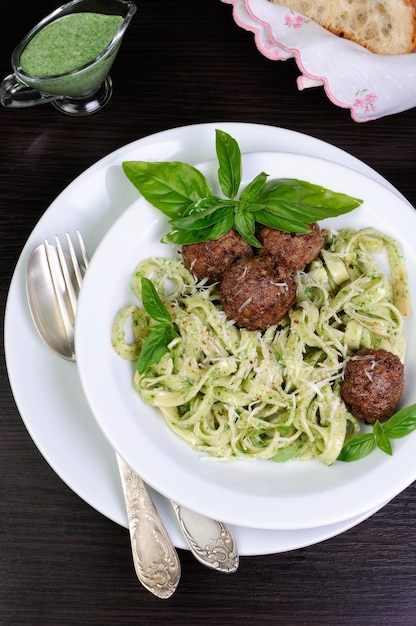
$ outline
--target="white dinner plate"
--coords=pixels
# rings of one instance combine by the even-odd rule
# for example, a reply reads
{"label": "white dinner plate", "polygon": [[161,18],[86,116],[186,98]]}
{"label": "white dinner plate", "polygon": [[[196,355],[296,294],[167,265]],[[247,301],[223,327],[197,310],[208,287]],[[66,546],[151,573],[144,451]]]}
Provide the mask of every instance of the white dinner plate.
{"label": "white dinner plate", "polygon": [[[86,275],[77,310],[76,339],[77,361],[83,387],[97,421],[112,445],[130,466],[150,485],[160,493],[200,513],[213,516],[229,523],[253,528],[281,530],[305,529],[333,524],[360,515],[392,498],[416,479],[416,468],[413,462],[416,433],[395,443],[393,458],[378,450],[354,463],[335,462],[330,468],[316,460],[282,463],[257,460],[231,460],[226,463],[193,450],[169,429],[158,409],[144,403],[132,384],[134,364],[118,357],[111,343],[112,326],[121,307],[139,303],[131,288],[131,278],[138,263],[150,257],[177,256],[177,247],[160,243],[160,239],[169,229],[168,218],[137,194],[138,198],[109,231],[96,251]],[[326,228],[363,228],[372,225],[401,243],[408,267],[412,310],[416,304],[416,257],[413,247],[413,234],[416,229],[416,212],[396,195],[377,182],[345,166],[311,156],[283,153],[262,152],[243,154],[243,186],[262,172],[267,172],[271,178],[296,178],[363,199],[363,204],[351,213],[320,222]],[[416,388],[411,383],[416,367],[416,353],[408,349],[405,367],[406,385],[402,400],[402,407],[416,402]],[[218,162],[214,160],[197,166],[207,177],[214,194],[220,193],[217,174]],[[416,328],[412,312],[405,322],[405,336],[408,347],[416,344]]]}
{"label": "white dinner plate", "polygon": [[[376,172],[348,153],[312,137],[285,129],[256,124],[217,122],[166,130],[133,142],[106,156],[80,175],[56,198],[34,228],[20,255],[10,284],[5,317],[5,355],[10,383],[22,419],[37,448],[60,478],[84,501],[108,518],[125,527],[127,522],[117,465],[114,453],[95,421],[82,391],[76,367],[60,358],[45,346],[34,327],[27,305],[25,281],[27,261],[32,250],[47,237],[66,231],[73,233],[80,228],[91,255],[101,240],[118,218],[137,198],[135,190],[120,172],[119,164],[124,160],[133,159],[162,160],[173,159],[196,163],[216,157],[212,139],[215,128],[221,128],[237,139],[242,151],[277,150],[314,155],[341,163],[364,173],[393,190],[391,185]],[[233,528],[242,555],[268,554],[300,548],[332,537],[354,526],[374,512],[370,509],[363,515],[326,527],[296,531],[261,531],[240,527]],[[168,503],[161,495],[154,493],[154,497],[175,544],[179,547],[186,547]]]}

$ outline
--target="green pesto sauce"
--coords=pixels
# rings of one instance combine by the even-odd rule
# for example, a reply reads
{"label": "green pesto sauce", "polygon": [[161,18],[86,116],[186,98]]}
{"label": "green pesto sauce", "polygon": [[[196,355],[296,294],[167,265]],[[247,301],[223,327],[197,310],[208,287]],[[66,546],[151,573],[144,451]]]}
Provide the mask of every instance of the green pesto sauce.
{"label": "green pesto sauce", "polygon": [[96,13],[84,13],[80,12],[64,16],[42,28],[29,42],[21,54],[20,63],[24,72],[33,76],[43,77],[63,74],[81,67],[95,59],[106,48],[120,28],[123,21],[123,17],[116,15],[107,15]]}

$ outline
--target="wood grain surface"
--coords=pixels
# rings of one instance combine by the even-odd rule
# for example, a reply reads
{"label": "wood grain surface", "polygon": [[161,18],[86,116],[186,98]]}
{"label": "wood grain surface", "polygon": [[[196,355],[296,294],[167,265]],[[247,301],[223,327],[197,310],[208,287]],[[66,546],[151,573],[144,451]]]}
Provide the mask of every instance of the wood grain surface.
{"label": "wood grain surface", "polygon": [[[337,537],[309,547],[275,555],[242,557],[238,573],[226,577],[202,567],[187,551],[181,550],[182,578],[177,592],[168,601],[155,598],[137,583],[130,555],[127,531],[94,510],[69,489],[48,464],[33,443],[19,415],[8,381],[4,356],[0,363],[0,624],[5,626],[130,625],[186,625],[236,626],[241,624],[299,626],[414,626],[416,622],[416,489],[414,484],[369,519]],[[58,194],[85,169],[116,148],[157,131],[194,123],[228,121],[261,123],[287,128],[311,135],[346,150],[380,172],[415,205],[416,201],[415,151],[416,137],[416,110],[362,124],[353,123],[349,112],[330,103],[321,87],[298,92],[296,85],[298,70],[294,61],[274,62],[259,54],[252,34],[235,25],[230,6],[216,0],[202,2],[137,0],[137,10],[113,68],[114,96],[106,108],[97,115],[80,119],[63,116],[48,105],[20,111],[0,109],[0,302],[2,323],[9,285],[17,259],[35,224]],[[9,73],[12,49],[35,23],[57,6],[49,0],[0,2],[0,77]],[[23,351],[21,359],[31,359]]]}

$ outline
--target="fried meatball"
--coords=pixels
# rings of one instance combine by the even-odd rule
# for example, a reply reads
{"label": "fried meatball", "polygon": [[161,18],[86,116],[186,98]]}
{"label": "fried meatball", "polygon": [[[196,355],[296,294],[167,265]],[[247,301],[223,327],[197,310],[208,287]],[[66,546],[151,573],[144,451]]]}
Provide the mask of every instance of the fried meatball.
{"label": "fried meatball", "polygon": [[221,281],[224,271],[236,261],[244,257],[250,257],[254,254],[251,247],[233,228],[218,239],[199,243],[183,245],[182,250],[182,254],[185,267],[195,275],[200,280],[206,278],[209,284]]}
{"label": "fried meatball", "polygon": [[221,304],[228,318],[234,320],[240,326],[252,330],[263,330],[278,323],[286,314],[295,301],[296,297],[296,284],[291,271],[285,266],[278,266],[272,258],[264,255],[241,259],[230,266],[224,274],[220,289],[220,298]]}
{"label": "fried meatball", "polygon": [[275,229],[267,226],[259,225],[257,229],[257,237],[262,246],[259,252],[273,257],[278,263],[283,263],[288,267],[294,271],[302,270],[306,265],[314,260],[318,255],[323,246],[324,240],[324,236],[319,226],[316,222],[308,225],[311,229],[310,232],[303,234],[290,233]]}
{"label": "fried meatball", "polygon": [[376,350],[370,349],[362,349],[347,361],[344,370],[344,376],[341,388],[341,396],[345,403],[349,406],[351,413],[368,424],[374,424],[376,420],[385,421],[392,416],[399,401],[404,387],[404,368],[400,358],[388,351],[381,349]]}

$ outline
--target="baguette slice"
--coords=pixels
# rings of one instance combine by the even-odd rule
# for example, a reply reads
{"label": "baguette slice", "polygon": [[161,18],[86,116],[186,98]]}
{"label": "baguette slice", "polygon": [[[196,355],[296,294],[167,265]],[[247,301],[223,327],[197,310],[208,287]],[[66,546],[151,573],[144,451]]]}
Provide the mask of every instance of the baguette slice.
{"label": "baguette slice", "polygon": [[285,6],[309,18],[335,34],[353,41],[378,54],[391,55],[402,54],[412,52],[416,46],[416,0],[270,0],[271,2]]}

